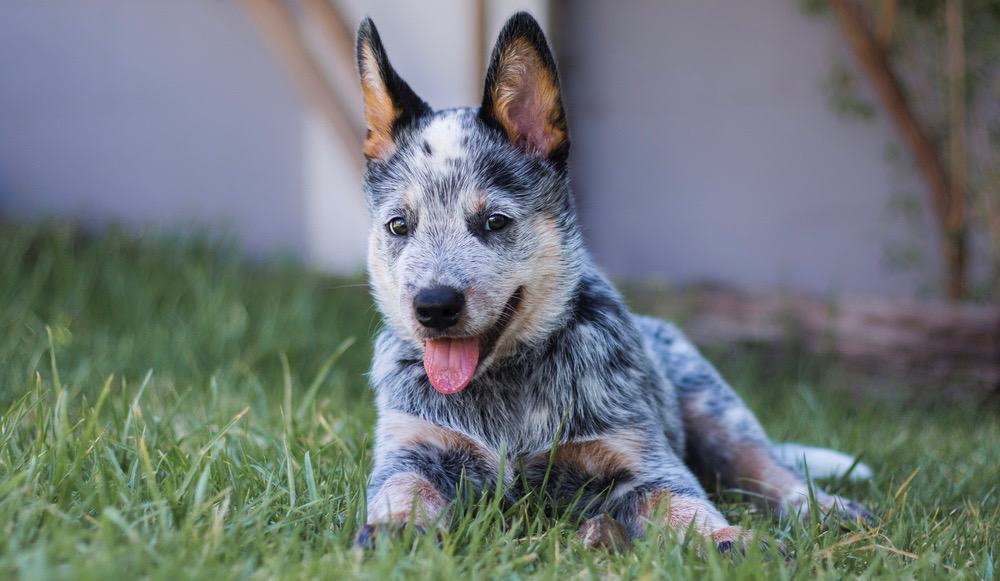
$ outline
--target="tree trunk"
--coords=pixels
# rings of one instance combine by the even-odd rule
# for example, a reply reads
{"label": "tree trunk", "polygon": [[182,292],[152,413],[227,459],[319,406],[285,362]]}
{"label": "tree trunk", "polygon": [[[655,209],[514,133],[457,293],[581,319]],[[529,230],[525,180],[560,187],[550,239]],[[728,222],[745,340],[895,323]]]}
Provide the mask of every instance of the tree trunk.
{"label": "tree trunk", "polygon": [[857,59],[859,65],[874,87],[886,111],[913,155],[915,162],[929,189],[941,238],[941,247],[947,272],[947,295],[954,301],[964,297],[966,290],[966,252],[965,227],[961,201],[954,200],[962,194],[952,191],[952,184],[936,149],[907,101],[900,83],[888,61],[887,55],[870,31],[858,6],[851,0],[828,0],[837,16],[843,33]]}
{"label": "tree trunk", "polygon": [[[949,140],[950,186],[949,211],[947,217],[948,231],[952,233],[965,232],[965,196],[967,187],[966,122],[966,110],[965,93],[966,69],[962,7],[962,0],[947,0],[945,12],[946,20],[947,52],[947,74],[949,90]],[[965,283],[964,278],[949,281],[951,285],[958,285],[949,292],[953,298],[959,298],[965,294]],[[965,241],[963,237],[955,241],[963,246],[963,250],[960,254],[961,263],[959,267],[963,273],[967,268],[966,263]]]}

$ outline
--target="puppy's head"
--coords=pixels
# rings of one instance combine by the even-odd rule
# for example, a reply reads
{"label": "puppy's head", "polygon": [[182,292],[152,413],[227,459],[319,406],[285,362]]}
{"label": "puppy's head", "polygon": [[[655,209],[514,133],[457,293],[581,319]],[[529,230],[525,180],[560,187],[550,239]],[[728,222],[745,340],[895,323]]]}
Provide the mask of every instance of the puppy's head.
{"label": "puppy's head", "polygon": [[569,141],[555,64],[542,32],[532,16],[520,12],[505,24],[492,54],[481,108],[433,111],[393,69],[373,23],[367,19],[360,27],[357,46],[359,71],[364,95],[367,135],[364,150],[368,163],[364,184],[372,220],[369,244],[369,275],[376,299],[388,325],[400,336],[421,350],[430,382],[442,393],[456,393],[495,361],[515,351],[520,344],[540,341],[560,324],[579,275],[580,246],[566,170]]}

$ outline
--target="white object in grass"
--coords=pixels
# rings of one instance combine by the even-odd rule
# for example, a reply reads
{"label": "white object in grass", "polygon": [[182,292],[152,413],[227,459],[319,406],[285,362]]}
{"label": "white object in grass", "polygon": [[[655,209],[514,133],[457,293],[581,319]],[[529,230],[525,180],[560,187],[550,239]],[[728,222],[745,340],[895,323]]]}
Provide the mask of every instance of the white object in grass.
{"label": "white object in grass", "polygon": [[817,479],[827,479],[843,477],[850,469],[849,480],[854,481],[869,480],[873,475],[872,469],[864,463],[856,462],[857,458],[835,450],[810,446],[794,443],[782,443],[774,446],[777,456],[786,463],[797,467],[805,472],[807,470],[810,478]]}

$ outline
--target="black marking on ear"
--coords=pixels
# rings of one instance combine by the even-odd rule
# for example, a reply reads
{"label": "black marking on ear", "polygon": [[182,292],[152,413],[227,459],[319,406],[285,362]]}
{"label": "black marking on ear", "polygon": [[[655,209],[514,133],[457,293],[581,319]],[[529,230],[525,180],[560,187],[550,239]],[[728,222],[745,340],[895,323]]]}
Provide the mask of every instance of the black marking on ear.
{"label": "black marking on ear", "polygon": [[[554,162],[559,166],[565,165],[570,143],[556,64],[543,32],[536,20],[528,12],[518,12],[509,18],[500,33],[494,48],[486,76],[480,118],[485,124],[503,133],[516,147]],[[520,104],[535,104],[538,110],[516,113],[511,109]],[[519,91],[534,91],[526,99]]]}
{"label": "black marking on ear", "polygon": [[387,159],[395,150],[395,142],[399,131],[432,112],[430,108],[395,71],[390,62],[376,27],[370,18],[365,18],[359,27],[356,46],[358,70],[364,94],[367,135],[364,154],[370,159]]}

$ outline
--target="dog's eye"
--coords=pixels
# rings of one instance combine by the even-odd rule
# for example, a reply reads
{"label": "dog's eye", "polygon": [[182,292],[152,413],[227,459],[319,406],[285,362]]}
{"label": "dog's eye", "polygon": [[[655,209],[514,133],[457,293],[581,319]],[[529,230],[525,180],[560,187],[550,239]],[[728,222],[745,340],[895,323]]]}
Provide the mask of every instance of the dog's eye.
{"label": "dog's eye", "polygon": [[494,213],[487,218],[485,229],[488,231],[498,231],[508,226],[510,222],[510,218],[502,214]]}
{"label": "dog's eye", "polygon": [[387,224],[387,228],[392,235],[399,236],[406,236],[410,230],[407,221],[402,217],[393,217]]}

